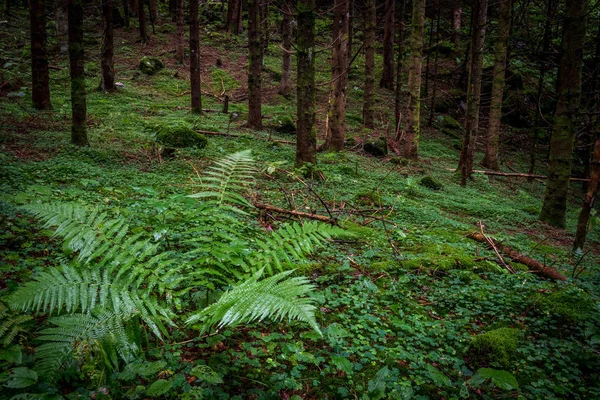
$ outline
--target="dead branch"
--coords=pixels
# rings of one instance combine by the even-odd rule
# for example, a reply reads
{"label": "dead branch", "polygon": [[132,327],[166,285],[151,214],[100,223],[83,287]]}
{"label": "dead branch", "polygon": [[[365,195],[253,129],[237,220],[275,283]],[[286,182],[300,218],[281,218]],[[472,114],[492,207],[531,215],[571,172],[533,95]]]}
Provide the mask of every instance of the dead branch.
{"label": "dead branch", "polygon": [[[541,179],[547,179],[547,176],[543,175],[538,175],[523,173],[508,173],[495,171],[477,170],[473,170],[472,173],[481,173],[487,175],[497,176],[512,177],[534,178]],[[585,182],[589,182],[589,179],[581,178],[577,178],[571,177],[570,180],[573,181]],[[447,169],[450,170],[455,170],[453,169]]]}
{"label": "dead branch", "polygon": [[197,130],[195,131],[202,134],[218,136],[233,137],[239,137],[240,135],[228,133],[221,132],[217,132],[201,130]]}
{"label": "dead branch", "polygon": [[253,203],[256,208],[278,213],[283,214],[306,218],[316,220],[334,225],[338,225],[337,219],[332,218],[322,215],[291,210],[288,210],[270,205],[266,204],[258,203]]}
{"label": "dead branch", "polygon": [[485,240],[489,245],[493,249],[501,263],[510,273],[515,274],[516,272],[512,267],[506,263],[500,254],[497,247],[495,245],[493,240],[486,236],[483,230],[483,224],[479,220],[478,224],[480,231],[481,234]]}
{"label": "dead branch", "polygon": [[506,256],[510,257],[513,262],[517,262],[526,266],[534,273],[546,278],[551,279],[564,281],[567,278],[554,268],[546,266],[531,257],[525,256],[519,253],[508,246],[503,245],[499,243],[492,238],[487,237],[479,232],[475,232],[468,235],[468,237],[476,241],[489,244],[488,240],[492,242],[496,248]]}

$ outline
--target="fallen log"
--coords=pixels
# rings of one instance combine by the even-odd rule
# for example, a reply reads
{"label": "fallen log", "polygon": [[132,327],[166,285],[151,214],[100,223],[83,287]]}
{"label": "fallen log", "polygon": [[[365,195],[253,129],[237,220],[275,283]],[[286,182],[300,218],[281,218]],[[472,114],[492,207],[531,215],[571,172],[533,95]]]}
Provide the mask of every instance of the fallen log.
{"label": "fallen log", "polygon": [[[512,177],[518,177],[538,179],[547,179],[547,176],[543,175],[539,175],[524,173],[510,173],[494,171],[480,170],[473,170],[472,173],[481,173],[487,175],[495,176]],[[583,178],[577,178],[571,177],[570,180],[572,181],[585,182],[589,182],[589,179]],[[455,169],[451,168],[446,169],[450,171],[455,171]]]}
{"label": "fallen log", "polygon": [[538,261],[530,257],[521,254],[508,246],[503,245],[491,238],[487,237],[479,232],[475,232],[468,235],[468,237],[476,241],[487,244],[492,244],[501,252],[506,256],[511,258],[513,262],[517,262],[528,267],[530,271],[540,276],[550,279],[563,281],[567,278],[554,268],[545,266]]}
{"label": "fallen log", "polygon": [[201,130],[197,130],[195,131],[202,134],[218,136],[233,137],[239,137],[240,135],[230,133],[218,132],[209,131]]}
{"label": "fallen log", "polygon": [[278,213],[283,214],[291,215],[295,216],[309,219],[316,220],[334,225],[338,225],[337,219],[335,219],[322,215],[291,210],[281,208],[266,204],[258,203],[253,203],[256,208]]}

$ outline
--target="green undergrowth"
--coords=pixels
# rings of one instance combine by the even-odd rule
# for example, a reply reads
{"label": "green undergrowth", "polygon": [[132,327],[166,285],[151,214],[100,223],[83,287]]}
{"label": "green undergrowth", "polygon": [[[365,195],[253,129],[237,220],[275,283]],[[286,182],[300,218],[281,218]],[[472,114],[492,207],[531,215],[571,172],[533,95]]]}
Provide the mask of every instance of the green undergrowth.
{"label": "green undergrowth", "polygon": [[[584,270],[576,280],[570,277],[577,262],[569,250],[578,204],[570,203],[567,232],[557,232],[538,222],[544,187],[540,182],[522,182],[476,174],[464,189],[455,171],[458,155],[452,140],[431,130],[423,131],[419,162],[367,157],[358,150],[318,155],[317,168],[325,179],[310,180],[294,169],[295,146],[269,140],[294,141],[294,135],[277,133],[278,120],[295,120],[295,100],[274,95],[263,105],[265,131],[256,132],[244,129],[247,103],[231,101],[228,114],[221,113],[222,104],[212,96],[203,97],[203,107],[214,111],[192,116],[188,111],[189,83],[172,62],[151,78],[137,73],[131,62],[117,66],[117,77],[126,87],[109,95],[94,90],[100,81],[96,71],[87,77],[90,148],[78,149],[69,144],[70,109],[67,58],[55,60],[61,70],[51,70],[53,112],[37,113],[29,107],[30,95],[24,87],[24,97],[0,98],[0,117],[4,134],[0,138],[0,295],[6,295],[49,268],[59,265],[67,255],[58,239],[18,207],[33,203],[71,203],[97,209],[127,220],[133,234],[148,235],[177,262],[189,261],[183,255],[189,240],[204,241],[209,248],[214,238],[195,219],[188,195],[195,192],[208,165],[232,153],[252,149],[258,173],[256,187],[243,192],[244,199],[333,218],[348,235],[326,240],[318,252],[296,266],[299,274],[309,277],[318,289],[310,295],[318,305],[317,319],[324,337],[304,326],[261,322],[234,329],[222,328],[200,337],[183,326],[172,326],[162,342],[144,327],[142,350],[130,362],[103,376],[97,360],[84,357],[74,361],[54,390],[71,398],[97,396],[101,387],[113,398],[145,398],[150,387],[170,398],[193,398],[193,392],[208,398],[391,398],[398,399],[477,398],[600,398],[600,336],[598,253],[591,251],[576,266]],[[237,214],[235,228],[244,241],[203,256],[204,265],[214,268],[226,262],[234,263],[259,240],[284,225],[287,217],[271,212],[258,213],[248,206],[249,215]],[[207,66],[204,89],[210,91],[234,91],[246,84],[228,67],[245,55],[245,37],[233,38],[208,25],[202,44],[219,53],[226,68]],[[520,252],[553,266],[570,278],[564,284],[544,280],[512,262],[518,274],[508,274],[494,251],[466,237],[483,228],[485,233]],[[207,135],[206,148],[178,148],[170,161],[159,157],[153,133],[147,126],[177,126],[236,135],[228,137]],[[362,57],[358,57],[348,89],[348,135],[362,137]],[[505,370],[516,377],[519,388],[506,391],[487,385],[476,387],[470,380],[481,366]],[[178,313],[218,299],[226,286],[195,290],[177,300]],[[265,62],[265,85],[271,90],[277,87],[281,49],[270,45]],[[391,93],[378,89],[377,134],[384,134],[390,115]],[[119,57],[144,52],[131,33],[115,48]],[[44,321],[26,322],[17,342],[27,350],[33,333]],[[317,54],[317,78],[321,84],[330,80],[326,51]],[[7,345],[0,351],[0,365],[4,371],[19,365],[7,355]],[[13,66],[10,72],[27,82],[27,69]],[[596,247],[600,239],[600,232],[596,227],[587,238]],[[328,86],[320,86],[316,98],[326,101]],[[23,350],[23,363],[33,362],[34,353]],[[197,232],[195,237],[182,235],[176,226]],[[167,42],[169,29],[160,31],[159,39]],[[525,165],[527,160],[516,159],[517,166]]]}

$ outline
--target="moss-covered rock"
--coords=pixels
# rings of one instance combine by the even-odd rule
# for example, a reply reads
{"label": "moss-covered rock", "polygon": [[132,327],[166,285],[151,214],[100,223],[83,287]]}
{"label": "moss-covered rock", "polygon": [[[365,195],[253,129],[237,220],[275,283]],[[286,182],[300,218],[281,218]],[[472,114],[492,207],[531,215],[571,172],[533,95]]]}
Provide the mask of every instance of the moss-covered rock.
{"label": "moss-covered rock", "polygon": [[208,142],[205,136],[188,127],[182,126],[167,127],[167,126],[159,128],[155,138],[156,142],[167,148],[185,148],[189,147],[204,148]]}
{"label": "moss-covered rock", "polygon": [[279,133],[286,134],[295,134],[297,129],[296,126],[291,118],[287,117],[283,117],[277,121],[278,125],[275,130]]}
{"label": "moss-covered rock", "polygon": [[553,314],[570,322],[575,322],[587,319],[591,313],[595,310],[595,301],[591,296],[581,289],[576,287],[571,287],[549,294],[538,294],[534,300],[537,309],[547,314]]}
{"label": "moss-covered rock", "polygon": [[437,181],[437,180],[432,177],[428,175],[422,178],[419,183],[422,186],[431,190],[439,190],[443,189],[443,185]]}
{"label": "moss-covered rock", "polygon": [[355,194],[354,198],[357,204],[364,206],[381,206],[382,202],[381,195],[377,192],[372,191],[370,192],[362,192]]}
{"label": "moss-covered rock", "polygon": [[479,366],[486,366],[493,362],[496,362],[504,366],[508,366],[515,357],[522,332],[518,329],[504,327],[504,328],[495,329],[476,336],[472,340],[470,347],[470,354]]}
{"label": "moss-covered rock", "polygon": [[381,157],[387,155],[388,151],[386,138],[381,137],[376,139],[369,138],[364,142],[363,146],[365,153],[370,154],[377,157]]}
{"label": "moss-covered rock", "polygon": [[156,57],[149,56],[145,56],[140,60],[139,67],[140,71],[145,74],[149,75],[153,75],[155,74],[164,68],[164,65],[160,59]]}
{"label": "moss-covered rock", "polygon": [[441,115],[436,118],[435,124],[439,129],[444,128],[452,130],[460,130],[461,126],[459,122],[454,118],[449,115]]}

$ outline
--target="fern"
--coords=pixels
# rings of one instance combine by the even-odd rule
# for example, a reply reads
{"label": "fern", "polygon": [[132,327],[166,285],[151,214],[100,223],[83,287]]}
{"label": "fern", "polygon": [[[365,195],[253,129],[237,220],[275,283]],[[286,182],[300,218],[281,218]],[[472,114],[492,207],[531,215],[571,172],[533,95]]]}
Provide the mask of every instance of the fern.
{"label": "fern", "polygon": [[0,336],[1,344],[6,347],[11,344],[16,337],[20,334],[29,332],[28,330],[24,325],[31,321],[32,317],[29,315],[14,315],[11,311],[4,303],[0,302]]}
{"label": "fern", "polygon": [[275,231],[264,240],[256,240],[257,245],[260,247],[260,251],[256,253],[250,258],[250,262],[253,266],[252,270],[258,270],[257,266],[265,268],[269,274],[273,274],[273,266],[279,271],[287,270],[286,266],[306,259],[306,255],[313,253],[318,246],[325,240],[329,239],[333,236],[344,233],[341,229],[330,225],[322,224],[314,222],[306,222],[302,225],[295,223],[286,225]]}
{"label": "fern", "polygon": [[315,306],[310,298],[304,297],[315,288],[306,277],[296,277],[284,279],[294,271],[286,271],[259,281],[263,272],[262,268],[249,279],[223,294],[217,302],[188,318],[187,325],[203,321],[201,331],[204,332],[216,325],[220,328],[227,326],[232,326],[256,320],[260,321],[267,317],[277,320],[297,320],[308,323],[314,330],[321,334],[314,315]]}
{"label": "fern", "polygon": [[234,211],[241,212],[236,206],[251,207],[251,205],[240,193],[247,189],[248,185],[254,182],[254,161],[250,154],[251,150],[244,150],[227,156],[220,160],[216,161],[214,165],[208,168],[203,179],[202,191],[198,193],[190,195],[189,197],[208,200],[208,205],[225,208]]}

